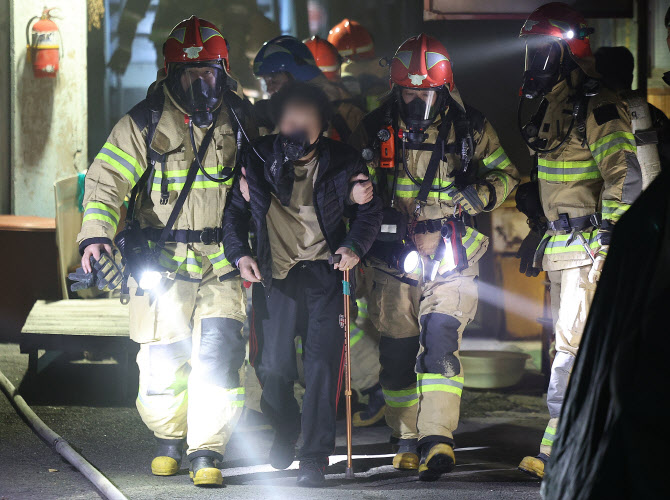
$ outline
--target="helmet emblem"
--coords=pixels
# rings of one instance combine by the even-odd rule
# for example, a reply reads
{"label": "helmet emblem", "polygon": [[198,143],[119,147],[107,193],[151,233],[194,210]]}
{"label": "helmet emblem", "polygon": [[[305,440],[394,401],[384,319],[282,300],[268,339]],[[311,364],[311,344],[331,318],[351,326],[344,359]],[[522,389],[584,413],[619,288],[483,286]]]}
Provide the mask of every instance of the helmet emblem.
{"label": "helmet emblem", "polygon": [[423,80],[427,79],[427,75],[411,74],[408,73],[408,77],[410,80],[412,85],[418,86],[422,84]]}
{"label": "helmet emblem", "polygon": [[534,26],[540,23],[539,22],[539,21],[528,19],[525,23],[523,27],[523,30],[526,31],[531,31]]}
{"label": "helmet emblem", "polygon": [[188,47],[183,49],[184,52],[189,59],[194,59],[198,58],[200,52],[202,51],[203,47],[199,47],[195,46],[193,47]]}

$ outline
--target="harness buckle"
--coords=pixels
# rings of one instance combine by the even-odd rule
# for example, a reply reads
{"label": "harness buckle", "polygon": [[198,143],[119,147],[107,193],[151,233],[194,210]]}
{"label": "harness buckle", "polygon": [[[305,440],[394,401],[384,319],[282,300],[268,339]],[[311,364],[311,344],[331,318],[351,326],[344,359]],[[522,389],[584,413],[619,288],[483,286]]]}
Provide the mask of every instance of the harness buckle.
{"label": "harness buckle", "polygon": [[216,242],[217,232],[216,228],[204,228],[200,233],[200,241],[202,244],[209,245]]}

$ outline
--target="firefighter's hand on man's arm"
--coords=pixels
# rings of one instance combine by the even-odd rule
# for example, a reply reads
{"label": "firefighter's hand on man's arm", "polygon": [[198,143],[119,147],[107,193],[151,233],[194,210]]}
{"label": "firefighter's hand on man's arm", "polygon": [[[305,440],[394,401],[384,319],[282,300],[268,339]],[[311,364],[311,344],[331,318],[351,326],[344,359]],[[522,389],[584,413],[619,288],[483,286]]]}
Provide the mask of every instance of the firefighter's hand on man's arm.
{"label": "firefighter's hand on man's arm", "polygon": [[262,277],[256,261],[252,257],[248,256],[243,256],[245,257],[240,258],[237,264],[241,277],[245,280],[253,283],[257,283],[261,281]]}
{"label": "firefighter's hand on man's arm", "polygon": [[362,173],[360,173],[350,179],[349,182],[353,184],[350,191],[350,201],[354,204],[362,205],[370,202],[373,197],[373,186],[368,176]]}
{"label": "firefighter's hand on man's arm", "polygon": [[345,270],[349,270],[353,269],[360,260],[356,253],[350,249],[346,247],[341,247],[334,253],[342,256],[340,261],[333,264],[334,269]]}
{"label": "firefighter's hand on man's arm", "polygon": [[90,261],[90,257],[93,256],[97,262],[100,258],[101,253],[106,253],[111,256],[112,254],[111,244],[94,243],[85,247],[84,252],[82,256],[81,262],[83,270],[87,273],[90,273],[92,270]]}
{"label": "firefighter's hand on man's arm", "polygon": [[452,197],[454,203],[461,206],[470,216],[475,216],[483,212],[484,210],[489,204],[491,200],[491,189],[485,184],[471,184],[460,190]]}

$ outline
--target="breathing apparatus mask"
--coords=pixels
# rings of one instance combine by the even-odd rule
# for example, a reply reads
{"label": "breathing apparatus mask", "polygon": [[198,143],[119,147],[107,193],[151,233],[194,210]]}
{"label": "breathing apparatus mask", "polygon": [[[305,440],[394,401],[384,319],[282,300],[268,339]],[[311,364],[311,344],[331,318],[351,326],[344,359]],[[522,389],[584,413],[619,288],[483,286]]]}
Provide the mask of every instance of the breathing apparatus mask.
{"label": "breathing apparatus mask", "polygon": [[214,111],[220,104],[227,80],[227,76],[220,62],[213,61],[209,62],[172,64],[168,69],[167,87],[179,106],[183,109],[190,118],[194,125],[200,128],[206,128],[212,124]]}
{"label": "breathing apparatus mask", "polygon": [[289,134],[279,134],[277,138],[278,144],[285,159],[293,162],[301,159],[313,151],[317,146],[319,142],[320,136],[312,143],[309,142],[309,138],[307,132],[303,130],[299,130]]}
{"label": "breathing apparatus mask", "polygon": [[[433,89],[405,89],[402,87],[394,86],[394,93],[399,106],[399,112],[400,116],[407,128],[405,132],[408,142],[420,143],[425,141],[427,137],[426,130],[435,120],[440,113],[444,111],[447,106],[449,98],[449,93],[445,87]],[[403,90],[409,90],[415,93],[410,98],[408,103],[403,95]]]}

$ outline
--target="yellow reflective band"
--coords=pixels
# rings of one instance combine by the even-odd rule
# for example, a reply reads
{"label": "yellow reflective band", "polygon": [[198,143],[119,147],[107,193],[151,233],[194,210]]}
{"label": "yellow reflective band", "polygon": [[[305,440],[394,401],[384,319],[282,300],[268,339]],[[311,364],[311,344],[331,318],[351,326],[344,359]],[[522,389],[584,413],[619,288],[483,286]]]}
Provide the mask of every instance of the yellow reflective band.
{"label": "yellow reflective band", "polygon": [[125,177],[128,179],[133,187],[143,173],[143,170],[137,160],[114,145],[108,142],[107,141],[96,157],[98,159],[106,162],[111,165]]}
{"label": "yellow reflective band", "polygon": [[396,391],[383,389],[383,392],[386,404],[391,407],[401,408],[414,406],[414,405],[418,404],[419,396],[415,387],[410,389]]}
{"label": "yellow reflective band", "polygon": [[352,347],[364,336],[365,332],[361,329],[355,326],[355,324],[351,324],[353,325],[350,325],[350,333],[354,334],[350,337],[350,346]]}
{"label": "yellow reflective band", "polygon": [[[549,236],[550,240],[546,246],[545,253],[547,255],[576,252],[581,252],[585,253],[585,249],[578,239],[574,239],[568,247],[568,241],[571,239],[572,235],[568,234],[566,235],[559,235]],[[582,234],[588,243],[591,249],[597,249],[600,245],[596,238],[597,231],[591,232],[582,232]]]}
{"label": "yellow reflective band", "polygon": [[594,160],[578,161],[558,161],[548,160],[544,158],[538,158],[538,178],[546,181],[569,182],[602,178],[597,164]]}
{"label": "yellow reflective band", "polygon": [[303,350],[302,339],[303,338],[299,337],[298,338],[296,346],[296,353],[299,354],[303,354]]}
{"label": "yellow reflective band", "polygon": [[594,158],[597,162],[601,162],[604,157],[618,151],[625,150],[635,153],[637,152],[635,136],[631,133],[623,131],[617,131],[609,134],[600,139],[593,144],[589,146],[590,149]]}
{"label": "yellow reflective band", "polygon": [[116,230],[117,226],[117,222],[113,219],[105,215],[99,214],[95,214],[86,214],[83,218],[81,223],[93,220],[99,220],[107,223],[111,225],[113,230]]}
{"label": "yellow reflective band", "polygon": [[615,222],[619,220],[622,215],[630,208],[631,205],[611,200],[602,200],[602,218],[608,220]]}
{"label": "yellow reflective band", "polygon": [[224,251],[223,249],[213,254],[206,256],[212,265],[213,269],[217,270],[225,267],[230,265],[230,263],[225,257]]}
{"label": "yellow reflective band", "polygon": [[499,178],[503,183],[504,189],[504,193],[503,197],[506,198],[508,194],[509,189],[508,186],[508,176],[504,171],[500,170],[493,170],[488,173],[488,175],[493,175]]}

